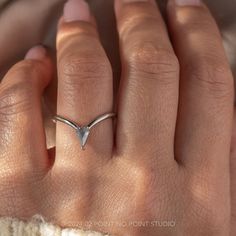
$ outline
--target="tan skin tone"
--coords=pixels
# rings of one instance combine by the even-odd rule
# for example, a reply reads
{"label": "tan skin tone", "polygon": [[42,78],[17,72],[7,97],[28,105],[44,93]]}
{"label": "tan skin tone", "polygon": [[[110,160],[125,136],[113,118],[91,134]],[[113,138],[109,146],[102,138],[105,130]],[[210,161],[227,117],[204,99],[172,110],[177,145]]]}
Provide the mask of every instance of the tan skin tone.
{"label": "tan skin tone", "polygon": [[[62,124],[57,124],[55,162],[52,162],[46,149],[40,102],[42,93],[51,80],[52,74],[52,62],[48,55],[43,61],[33,60],[25,60],[12,67],[0,84],[0,216],[14,216],[27,219],[35,214],[41,214],[49,220],[66,227],[85,226],[85,221],[122,222],[163,220],[175,220],[176,227],[122,227],[118,224],[107,226],[92,225],[92,229],[116,235],[221,235],[228,235],[235,230],[230,224],[231,220],[230,183],[230,147],[233,119],[233,79],[227,62],[219,32],[211,15],[204,5],[197,7],[180,7],[172,6],[168,7],[169,29],[172,41],[170,42],[165,25],[155,4],[149,2],[145,3],[120,4],[117,0],[116,14],[118,25],[122,66],[122,75],[117,110],[118,115],[116,125],[112,126],[112,120],[105,121],[94,129],[85,152],[81,151],[76,137],[72,129]],[[112,69],[99,40],[94,22],[83,22],[63,23],[59,26],[57,43],[58,73],[58,98],[57,113],[84,124],[101,114],[113,110]]]}

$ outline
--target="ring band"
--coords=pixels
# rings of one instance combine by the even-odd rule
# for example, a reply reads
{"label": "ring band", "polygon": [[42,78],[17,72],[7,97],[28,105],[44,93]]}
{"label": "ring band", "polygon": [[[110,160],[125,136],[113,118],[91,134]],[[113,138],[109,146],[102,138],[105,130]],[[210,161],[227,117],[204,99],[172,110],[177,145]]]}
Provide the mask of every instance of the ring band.
{"label": "ring band", "polygon": [[85,150],[85,147],[86,143],[87,143],[91,128],[98,124],[99,123],[107,119],[115,117],[117,115],[114,113],[107,113],[98,117],[87,125],[85,126],[80,126],[76,123],[72,121],[61,116],[57,115],[52,119],[55,123],[58,122],[64,123],[65,124],[71,127],[76,130],[76,133],[80,141],[82,151],[83,150]]}

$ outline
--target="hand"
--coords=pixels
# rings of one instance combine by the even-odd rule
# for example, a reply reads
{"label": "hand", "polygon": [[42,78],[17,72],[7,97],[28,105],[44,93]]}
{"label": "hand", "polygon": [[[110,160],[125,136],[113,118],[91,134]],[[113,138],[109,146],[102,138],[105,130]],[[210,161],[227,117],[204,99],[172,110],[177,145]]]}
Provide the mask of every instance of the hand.
{"label": "hand", "polygon": [[[233,111],[233,80],[224,52],[220,35],[215,23],[206,7],[202,4],[191,6],[180,6],[171,1],[168,8],[170,40],[164,23],[154,1],[132,2],[116,0],[116,12],[123,69],[118,102],[116,127],[110,118],[93,129],[85,151],[81,151],[79,141],[73,129],[61,123],[57,123],[55,162],[52,153],[47,153],[40,105],[42,93],[52,77],[52,64],[45,50],[40,47],[34,48],[27,54],[26,59],[12,68],[1,83],[0,90],[0,197],[0,215],[28,218],[35,214],[40,214],[62,226],[72,226],[87,227],[86,222],[92,222],[92,229],[116,235],[220,235],[224,236],[229,234],[231,217],[229,161]],[[59,26],[57,42],[58,54],[58,96],[57,113],[83,125],[88,123],[99,115],[113,110],[112,69],[100,43],[95,24],[87,5],[78,0],[73,6],[67,5],[65,9],[64,20]],[[160,227],[164,221],[175,221],[175,227]],[[134,227],[132,224],[138,221],[148,223],[143,227]]]}

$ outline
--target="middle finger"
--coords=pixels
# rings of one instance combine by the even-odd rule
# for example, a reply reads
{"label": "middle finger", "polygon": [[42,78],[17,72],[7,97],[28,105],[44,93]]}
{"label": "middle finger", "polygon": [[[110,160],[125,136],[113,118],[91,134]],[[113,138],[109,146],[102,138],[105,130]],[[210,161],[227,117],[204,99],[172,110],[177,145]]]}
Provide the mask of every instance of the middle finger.
{"label": "middle finger", "polygon": [[[87,125],[97,117],[104,114],[112,111],[113,104],[112,72],[111,67],[99,40],[97,31],[87,3],[81,0],[70,0],[65,6],[64,15],[64,19],[59,25],[58,39],[57,43],[58,51],[58,105],[57,109],[58,115],[66,118],[76,123],[81,126]],[[96,159],[96,163],[105,159],[110,158],[113,147],[113,141],[112,118],[99,124],[91,130],[85,151],[81,151],[81,146],[78,138],[74,130],[65,124],[57,123],[57,154],[59,163],[65,165],[65,162],[76,167],[79,162],[79,166],[87,165],[91,164],[91,159]]]}

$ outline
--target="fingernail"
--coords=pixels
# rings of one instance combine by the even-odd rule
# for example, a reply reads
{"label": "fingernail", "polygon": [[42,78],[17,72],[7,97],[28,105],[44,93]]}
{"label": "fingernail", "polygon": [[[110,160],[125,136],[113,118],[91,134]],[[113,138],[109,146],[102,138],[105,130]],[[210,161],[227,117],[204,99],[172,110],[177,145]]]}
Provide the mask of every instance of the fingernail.
{"label": "fingernail", "polygon": [[156,1],[154,0],[122,0],[124,4],[125,3],[129,3],[142,2],[146,2],[155,3],[156,5]]}
{"label": "fingernail", "polygon": [[128,3],[137,2],[149,2],[149,0],[123,0],[124,3]]}
{"label": "fingernail", "polygon": [[64,20],[65,22],[82,21],[90,21],[90,11],[88,3],[83,0],[68,0],[64,7]]}
{"label": "fingernail", "polygon": [[176,5],[183,6],[199,6],[201,4],[201,0],[175,0]]}
{"label": "fingernail", "polygon": [[34,47],[29,50],[25,56],[25,59],[29,59],[42,60],[46,57],[47,52],[46,48],[41,45],[38,45]]}

